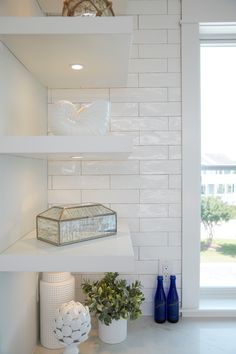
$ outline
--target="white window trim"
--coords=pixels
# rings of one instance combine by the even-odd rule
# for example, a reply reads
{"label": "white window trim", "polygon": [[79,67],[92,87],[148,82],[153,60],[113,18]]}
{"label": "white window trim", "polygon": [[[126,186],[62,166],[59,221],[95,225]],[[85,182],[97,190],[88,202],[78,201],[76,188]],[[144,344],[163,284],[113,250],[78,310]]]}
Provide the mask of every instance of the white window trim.
{"label": "white window trim", "polygon": [[198,309],[199,305],[200,281],[200,244],[199,240],[200,230],[200,219],[201,177],[200,172],[201,168],[200,135],[201,131],[200,126],[200,54],[199,25],[195,23],[194,24],[182,23],[182,123],[182,144],[183,148],[182,153],[182,203],[183,207],[182,212],[183,217],[182,222],[182,231],[183,235],[182,244],[182,312],[186,312]]}
{"label": "white window trim", "polygon": [[182,132],[183,159],[182,170],[183,175],[182,186],[182,192],[183,206],[182,213],[183,217],[182,226],[183,235],[182,262],[182,307],[183,315],[188,316],[188,313],[193,313],[199,309],[200,287],[200,219],[201,177],[201,148],[200,144],[201,138],[200,90],[200,37],[205,40],[228,41],[236,40],[236,25],[231,23],[225,27],[226,24],[208,24],[204,27],[202,23],[200,32],[198,23],[182,23],[182,117],[183,121]]}

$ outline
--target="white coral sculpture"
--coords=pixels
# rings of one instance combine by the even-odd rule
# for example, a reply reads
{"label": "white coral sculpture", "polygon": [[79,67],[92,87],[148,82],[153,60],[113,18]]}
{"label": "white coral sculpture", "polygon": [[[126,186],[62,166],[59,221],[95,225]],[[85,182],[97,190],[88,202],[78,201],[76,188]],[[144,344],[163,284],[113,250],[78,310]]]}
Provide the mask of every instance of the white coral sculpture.
{"label": "white coral sculpture", "polygon": [[107,133],[109,125],[110,113],[110,101],[101,100],[95,101],[92,103],[84,106],[79,109],[72,102],[61,100],[52,105],[50,114],[49,119],[49,130],[51,134],[56,135],[103,135]]}

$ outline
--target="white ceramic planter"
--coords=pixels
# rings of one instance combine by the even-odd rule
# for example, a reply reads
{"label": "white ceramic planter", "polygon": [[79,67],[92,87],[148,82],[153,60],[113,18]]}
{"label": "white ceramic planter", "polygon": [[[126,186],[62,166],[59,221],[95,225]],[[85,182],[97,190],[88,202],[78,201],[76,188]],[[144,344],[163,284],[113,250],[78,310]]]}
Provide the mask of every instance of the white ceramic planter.
{"label": "white ceramic planter", "polygon": [[127,336],[127,320],[123,319],[119,319],[121,320],[113,320],[111,324],[108,326],[98,320],[98,330],[99,338],[104,342],[110,344],[116,344],[121,342],[125,340]]}

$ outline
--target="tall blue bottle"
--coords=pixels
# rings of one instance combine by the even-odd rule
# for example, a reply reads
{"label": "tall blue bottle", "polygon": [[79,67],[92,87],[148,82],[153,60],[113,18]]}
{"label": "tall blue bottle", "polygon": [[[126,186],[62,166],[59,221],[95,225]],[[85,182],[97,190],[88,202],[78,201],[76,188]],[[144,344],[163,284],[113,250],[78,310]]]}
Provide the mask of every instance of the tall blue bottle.
{"label": "tall blue bottle", "polygon": [[156,323],[164,323],[166,320],[166,298],[163,286],[163,276],[158,276],[157,279],[157,287],[154,302],[154,319]]}
{"label": "tall blue bottle", "polygon": [[176,287],[176,277],[175,275],[171,275],[170,278],[170,287],[168,292],[167,301],[167,321],[173,323],[175,323],[179,321],[179,299]]}

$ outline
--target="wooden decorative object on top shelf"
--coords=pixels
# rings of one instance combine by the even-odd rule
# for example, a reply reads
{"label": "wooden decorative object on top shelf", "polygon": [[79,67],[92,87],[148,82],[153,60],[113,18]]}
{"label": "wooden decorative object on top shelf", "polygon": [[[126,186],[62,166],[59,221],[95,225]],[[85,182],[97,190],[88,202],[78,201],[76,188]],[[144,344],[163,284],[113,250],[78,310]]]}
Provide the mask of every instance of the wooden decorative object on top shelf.
{"label": "wooden decorative object on top shelf", "polygon": [[112,1],[106,0],[64,0],[63,5],[62,16],[115,16],[114,12],[112,8]]}

